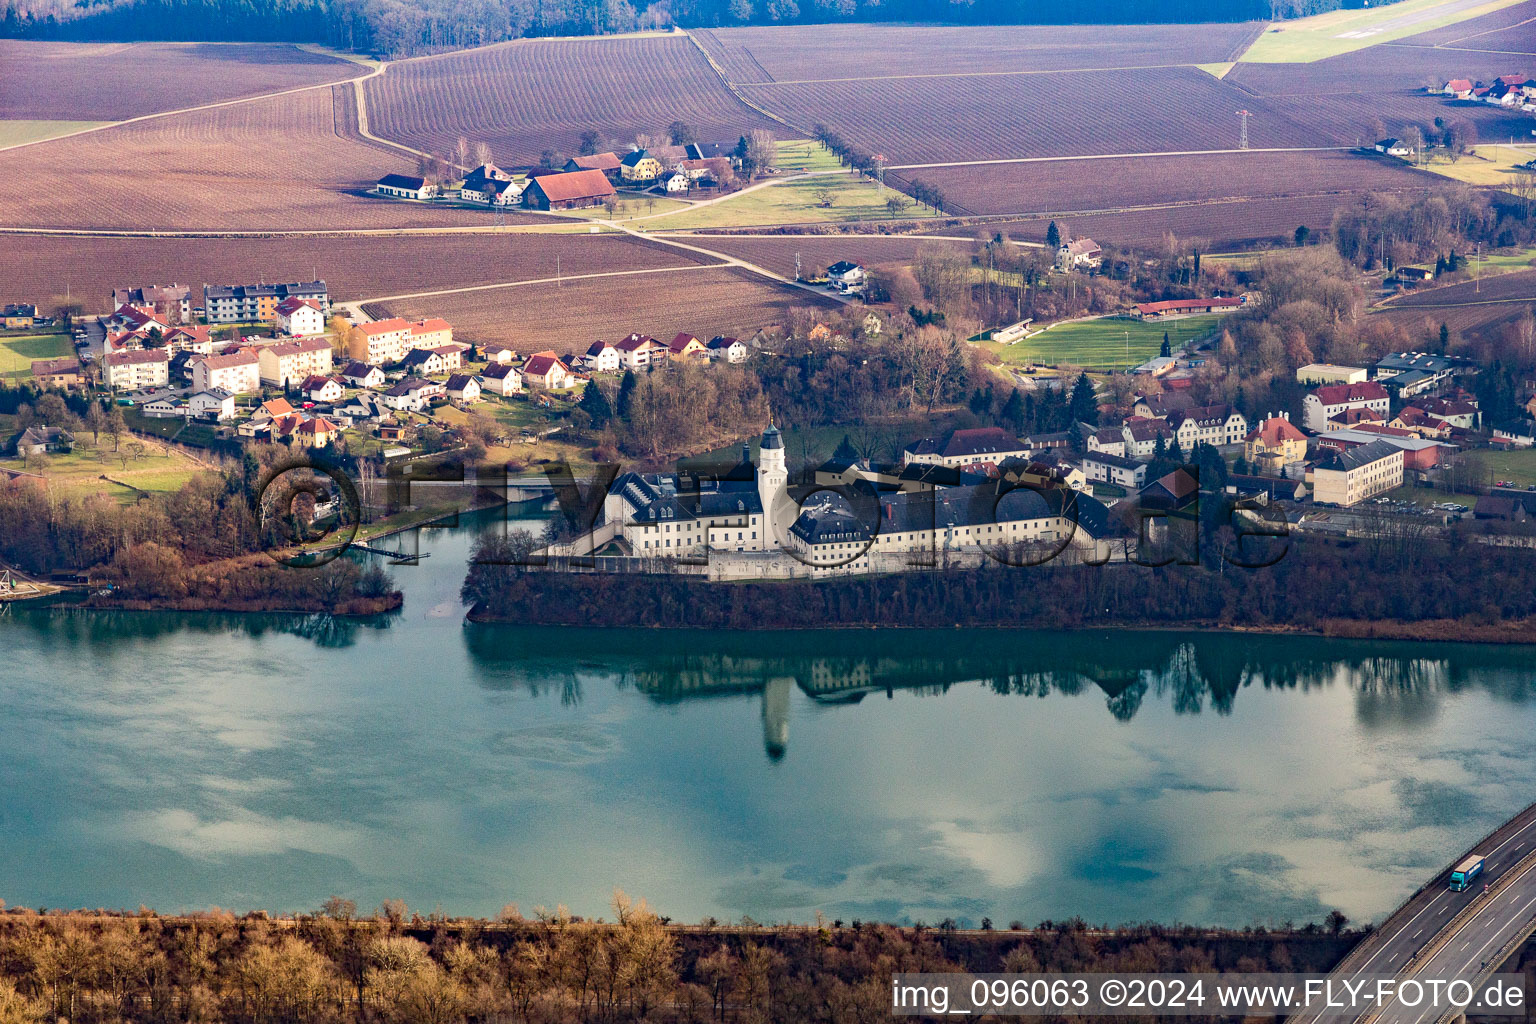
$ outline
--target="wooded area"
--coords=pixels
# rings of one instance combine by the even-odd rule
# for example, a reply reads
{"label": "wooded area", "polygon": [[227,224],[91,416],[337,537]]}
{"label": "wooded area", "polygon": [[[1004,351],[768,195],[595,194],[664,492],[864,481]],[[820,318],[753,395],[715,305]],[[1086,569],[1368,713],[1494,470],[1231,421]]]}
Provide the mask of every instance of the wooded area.
{"label": "wooded area", "polygon": [[902,21],[972,24],[1119,24],[1254,20],[1270,16],[1268,0],[1176,0],[1155,4],[1139,0],[1071,0],[1049,4],[1036,0],[1010,0],[982,5],[952,3],[940,0],[655,0],[638,5],[630,0],[482,0],[469,4],[446,0],[285,0],[274,4],[248,0],[112,0],[95,4],[76,4],[63,0],[9,0],[0,15],[0,36],[64,39],[258,41],[281,40],[321,43],[386,56],[399,56],[492,43],[527,36],[595,34],[687,27],[844,21]]}
{"label": "wooded area", "polygon": [[959,932],[952,920],[910,927],[819,920],[814,927],[739,925],[678,926],[620,892],[614,895],[615,921],[605,923],[540,909],[527,919],[510,905],[493,922],[412,915],[400,901],[389,901],[373,915],[359,918],[351,901],[333,897],[321,913],[276,920],[261,914],[240,917],[218,910],[190,916],[8,913],[0,916],[0,1022],[26,1024],[56,1018],[80,1024],[176,1021],[306,1024],[397,1022],[413,1024],[603,1022],[862,1022],[888,1019],[892,972],[1325,971],[1359,939],[1341,913],[1297,930],[1228,931],[1143,925],[1111,931],[1089,928],[1080,920],[1046,922],[1027,932],[1019,921],[1002,930],[987,917],[979,930]]}

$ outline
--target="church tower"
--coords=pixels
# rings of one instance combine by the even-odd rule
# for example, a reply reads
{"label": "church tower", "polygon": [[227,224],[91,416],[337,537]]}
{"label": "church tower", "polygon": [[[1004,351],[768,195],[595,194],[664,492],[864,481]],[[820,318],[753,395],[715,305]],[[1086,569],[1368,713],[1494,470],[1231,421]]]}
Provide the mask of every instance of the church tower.
{"label": "church tower", "polygon": [[791,501],[788,495],[786,457],[781,433],[772,423],[770,418],[770,423],[761,435],[756,482],[761,505],[764,515],[764,549],[771,549],[775,543],[782,543],[787,533],[787,523],[783,530],[778,528],[778,515],[785,503]]}

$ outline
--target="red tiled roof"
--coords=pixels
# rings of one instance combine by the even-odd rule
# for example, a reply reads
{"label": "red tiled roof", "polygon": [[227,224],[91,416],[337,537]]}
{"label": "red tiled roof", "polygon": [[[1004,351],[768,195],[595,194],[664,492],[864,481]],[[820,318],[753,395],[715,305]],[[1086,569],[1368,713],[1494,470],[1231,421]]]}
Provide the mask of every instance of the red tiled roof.
{"label": "red tiled roof", "polygon": [[1248,435],[1248,439],[1260,438],[1266,445],[1276,445],[1284,441],[1304,440],[1305,436],[1301,431],[1287,420],[1280,417],[1271,417],[1263,422],[1260,427]]}
{"label": "red tiled roof", "polygon": [[529,188],[536,188],[552,202],[562,202],[603,197],[614,195],[615,189],[602,170],[579,170],[546,175],[536,178]]}
{"label": "red tiled roof", "polygon": [[570,160],[582,170],[596,170],[600,171],[617,170],[621,168],[621,160],[612,152],[606,152],[591,155],[574,157]]}
{"label": "red tiled roof", "polygon": [[214,370],[244,365],[254,365],[259,363],[259,358],[256,352],[250,349],[241,349],[234,352],[200,357],[200,361],[208,370]]}
{"label": "red tiled roof", "polygon": [[131,350],[106,354],[105,358],[108,365],[113,366],[154,363],[155,362],[169,362],[169,354],[166,349],[158,348]]}
{"label": "red tiled roof", "polygon": [[1384,387],[1373,380],[1350,384],[1327,385],[1317,388],[1313,393],[1324,406],[1347,404],[1351,402],[1362,401],[1386,400],[1388,395]]}
{"label": "red tiled roof", "polygon": [[551,352],[546,352],[531,356],[523,368],[525,374],[533,376],[546,376],[554,367],[558,366],[563,370],[567,369],[559,358]]}

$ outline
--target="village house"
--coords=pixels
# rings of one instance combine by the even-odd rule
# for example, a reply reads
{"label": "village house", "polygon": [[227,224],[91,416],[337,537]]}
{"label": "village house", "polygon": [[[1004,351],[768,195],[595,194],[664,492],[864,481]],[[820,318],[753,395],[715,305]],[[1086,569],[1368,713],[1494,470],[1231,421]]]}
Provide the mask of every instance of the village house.
{"label": "village house", "polygon": [[411,323],[409,335],[410,347],[437,350],[445,346],[453,344],[453,328],[447,321],[440,318],[428,318]]}
{"label": "village house", "polygon": [[1090,238],[1063,241],[1058,250],[1056,256],[1056,268],[1064,272],[1078,269],[1095,270],[1102,264],[1102,248]]}
{"label": "village house", "polygon": [[465,187],[473,188],[483,184],[488,181],[500,181],[505,182],[513,180],[514,175],[500,168],[492,163],[484,163],[471,170],[460,183]]}
{"label": "village house", "polygon": [[318,416],[299,422],[293,433],[305,447],[322,448],[343,434],[341,428],[323,417]]}
{"label": "village house", "polygon": [[165,387],[169,382],[169,354],[163,349],[137,349],[108,353],[103,359],[103,377],[105,385],[114,390],[136,390],[153,387]]}
{"label": "village house", "polygon": [[1151,459],[1156,453],[1158,439],[1162,440],[1165,450],[1172,445],[1173,432],[1164,419],[1133,417],[1127,421],[1122,430],[1125,456],[1141,459]]}
{"label": "village house", "polygon": [[460,197],[465,201],[503,207],[515,205],[520,201],[525,187],[517,182],[508,180],[486,179],[472,186],[468,182],[461,188]]}
{"label": "village house", "polygon": [[351,331],[349,339],[349,355],[356,360],[378,366],[394,364],[400,361],[411,348],[410,343],[412,324],[402,318],[392,318],[358,325]]}
{"label": "village house", "polygon": [[294,337],[317,335],[325,333],[325,319],[318,303],[311,299],[305,299],[291,296],[282,300],[276,307],[276,326],[281,333]]}
{"label": "village house", "polygon": [[1473,509],[1474,519],[1511,522],[1522,522],[1527,518],[1523,504],[1515,498],[1498,495],[1483,495],[1478,498]]}
{"label": "village house", "polygon": [[750,356],[750,351],[746,345],[735,337],[717,336],[709,341],[706,346],[712,359],[734,364],[745,361]]}
{"label": "village house", "polygon": [[102,321],[109,332],[133,333],[147,334],[152,331],[157,331],[163,336],[170,328],[168,321],[158,316],[150,308],[128,305],[123,305],[115,308],[114,312]]}
{"label": "village house", "polygon": [[1389,395],[1383,386],[1373,380],[1358,383],[1320,386],[1303,398],[1303,422],[1306,428],[1318,434],[1330,429],[1330,422],[1348,410],[1355,409],[1367,410],[1380,417],[1379,422],[1385,422],[1389,408]]}
{"label": "village house", "polygon": [[1467,401],[1442,397],[1415,400],[1411,405],[1423,410],[1428,417],[1442,421],[1452,427],[1467,430],[1475,430],[1479,428],[1480,414],[1477,406]]}
{"label": "village house", "polygon": [[324,338],[312,337],[289,342],[280,342],[258,349],[261,381],[282,387],[299,382],[312,375],[329,375],[333,368],[333,352],[330,342]]}
{"label": "village house", "polygon": [[349,362],[342,371],[342,377],[346,384],[353,387],[373,389],[382,386],[386,379],[383,371],[378,367],[365,362],[353,360]]}
{"label": "village house", "polygon": [[523,390],[522,375],[518,369],[508,364],[495,363],[487,366],[480,375],[482,390],[504,397],[519,393]]}
{"label": "village house", "polygon": [[408,374],[426,376],[438,375],[447,372],[447,367],[441,354],[434,350],[428,349],[411,349],[400,363],[400,367]]}
{"label": "village house", "polygon": [[192,318],[192,297],[190,286],[174,284],[166,286],[155,285],[113,289],[110,298],[110,308],[115,309],[125,305],[148,309],[164,322],[173,325],[190,322]]}
{"label": "village house", "polygon": [[1166,419],[1182,450],[1188,453],[1196,443],[1205,443],[1218,446],[1242,443],[1249,429],[1246,417],[1226,403],[1207,406],[1190,408],[1169,414]]}
{"label": "village house", "polygon": [[412,412],[419,412],[430,404],[431,400],[446,393],[443,383],[415,378],[407,378],[398,382],[383,393],[382,400],[388,407],[397,411]]}
{"label": "village house", "polygon": [[1536,421],[1529,419],[1519,419],[1492,427],[1491,442],[1495,447],[1502,446],[1512,448],[1530,448],[1536,445]]}
{"label": "village house", "polygon": [[193,387],[202,390],[217,389],[234,395],[256,393],[261,390],[260,358],[253,349],[246,348],[223,354],[194,357],[190,362]]}
{"label": "village house", "polygon": [[561,170],[568,172],[591,170],[601,172],[611,181],[619,181],[622,171],[622,165],[618,156],[613,151],[587,155],[580,155],[569,159]]}
{"label": "village house", "polygon": [[213,342],[210,327],[203,325],[180,325],[174,326],[164,333],[162,340],[163,345],[173,356],[183,353],[202,355],[212,354]]}
{"label": "village house", "polygon": [[53,388],[70,389],[81,386],[84,380],[79,361],[71,356],[54,359],[34,360],[29,364],[35,383],[44,388]]}
{"label": "village house", "polygon": [[709,352],[704,343],[696,337],[685,333],[678,333],[667,347],[667,354],[669,359],[684,362],[709,362]]}
{"label": "village house", "polygon": [[315,300],[324,316],[330,313],[330,299],[326,283],[321,280],[308,282],[223,286],[212,286],[205,284],[203,289],[205,317],[209,323],[272,322],[276,320],[278,304],[290,297]]}
{"label": "village house", "polygon": [[498,342],[491,342],[480,347],[480,353],[483,359],[488,363],[506,364],[515,361],[517,357],[517,353],[515,349],[506,344]]}
{"label": "village house", "polygon": [[1404,398],[1427,391],[1444,381],[1450,379],[1464,363],[1453,358],[1418,352],[1402,352],[1386,355],[1376,363],[1373,369],[1373,379],[1379,383],[1387,383]]}
{"label": "village house", "polygon": [[1286,466],[1305,461],[1307,452],[1307,440],[1302,431],[1290,423],[1286,415],[1268,417],[1245,438],[1244,458],[1257,475],[1282,475]]}
{"label": "village house", "polygon": [[1000,428],[984,427],[955,430],[941,437],[922,438],[907,447],[903,453],[903,464],[925,463],[995,476],[1004,461],[1011,458],[1026,459],[1030,453],[1028,446],[1015,436]]}
{"label": "village house", "polygon": [[1188,299],[1164,300],[1133,305],[1134,316],[1140,320],[1158,320],[1175,319],[1188,316],[1232,312],[1240,309],[1246,300],[1243,296],[1226,297],[1219,296],[1205,299],[1196,298]]}
{"label": "village house", "polygon": [[544,175],[534,178],[524,190],[522,198],[525,207],[544,211],[573,209],[599,206],[615,193],[613,185],[600,170],[583,170]]}
{"label": "village house", "polygon": [[334,377],[319,375],[313,375],[303,380],[298,389],[305,399],[314,402],[335,403],[343,397],[344,389],[340,380]]}
{"label": "village house", "polygon": [[376,181],[375,190],[377,194],[394,198],[417,200],[428,200],[438,195],[439,189],[437,185],[421,177],[390,173]]}
{"label": "village house", "polygon": [[1086,448],[1088,452],[1108,454],[1119,456],[1127,456],[1125,427],[1096,428],[1086,435]]}
{"label": "village house", "polygon": [[665,178],[664,188],[667,193],[687,193],[693,185],[693,181],[685,171],[679,169]]}
{"label": "village house", "polygon": [[1353,384],[1364,382],[1369,376],[1367,368],[1314,363],[1299,367],[1296,371],[1296,379],[1298,383],[1306,385]]}
{"label": "village house", "polygon": [[862,294],[867,284],[867,272],[863,266],[847,260],[834,263],[827,268],[828,283],[840,292],[847,294]]}
{"label": "village house", "polygon": [[553,351],[548,350],[531,355],[522,368],[522,375],[525,382],[541,386],[548,389],[562,389],[572,387],[576,381],[569,369]]}
{"label": "village house", "polygon": [[583,358],[583,363],[588,370],[594,372],[616,372],[620,369],[622,358],[618,350],[612,344],[599,340],[591,343]]}
{"label": "village house", "polygon": [[19,457],[69,451],[74,441],[73,436],[60,427],[35,424],[28,427],[17,436],[13,444],[15,454]]}
{"label": "village house", "polygon": [[615,345],[627,369],[636,370],[649,366],[653,360],[658,361],[663,358],[666,348],[652,338],[635,333],[631,333]]}
{"label": "village house", "polygon": [[1374,144],[1377,152],[1401,158],[1410,158],[1414,156],[1415,151],[1410,145],[1395,138],[1381,139]]}
{"label": "village house", "polygon": [[222,422],[233,418],[236,414],[235,397],[232,393],[216,388],[210,389],[196,389],[185,397],[187,414],[189,418]]}
{"label": "village house", "polygon": [[461,374],[449,375],[446,385],[446,392],[449,399],[462,405],[472,404],[478,402],[481,396],[481,386],[473,375]]}
{"label": "village house", "polygon": [[1406,282],[1423,283],[1433,280],[1435,274],[1432,268],[1413,266],[1398,266],[1395,271],[1396,276],[1401,280]]}
{"label": "village house", "polygon": [[1474,83],[1466,79],[1454,79],[1446,82],[1440,91],[1445,95],[1458,99],[1466,99],[1471,97],[1474,87]]}
{"label": "village house", "polygon": [[[37,318],[37,310],[35,304],[25,303],[9,303],[0,309],[0,325],[9,330],[22,329],[29,329],[35,325]],[[120,304],[113,303],[113,308]]]}
{"label": "village house", "polygon": [[1454,451],[1453,447],[1442,442],[1420,437],[1410,432],[1395,430],[1389,427],[1367,426],[1354,429],[1333,430],[1316,438],[1318,450],[1346,451],[1379,441],[1383,441],[1402,451],[1404,457],[1403,466],[1405,474],[1427,472],[1442,462],[1442,456]]}
{"label": "village house", "polygon": [[635,183],[652,182],[660,177],[665,169],[659,159],[648,150],[640,149],[626,154],[620,161],[620,173],[623,181]]}
{"label": "village house", "polygon": [[1312,488],[1313,500],[1319,504],[1349,507],[1402,485],[1404,478],[1404,452],[1383,439],[1343,451],[1336,451],[1314,466]]}
{"label": "village house", "polygon": [[1086,479],[1091,482],[1101,482],[1131,490],[1138,490],[1145,482],[1149,464],[1122,456],[1100,451],[1085,455],[1081,464]]}

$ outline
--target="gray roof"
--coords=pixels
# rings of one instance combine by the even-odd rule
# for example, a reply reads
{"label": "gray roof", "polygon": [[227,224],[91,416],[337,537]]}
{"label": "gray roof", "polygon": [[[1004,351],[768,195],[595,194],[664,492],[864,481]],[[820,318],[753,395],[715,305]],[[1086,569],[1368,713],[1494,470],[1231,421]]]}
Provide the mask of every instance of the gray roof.
{"label": "gray roof", "polygon": [[1341,452],[1337,452],[1332,457],[1317,465],[1316,469],[1348,471],[1358,469],[1387,457],[1400,453],[1402,449],[1385,440],[1379,440]]}

